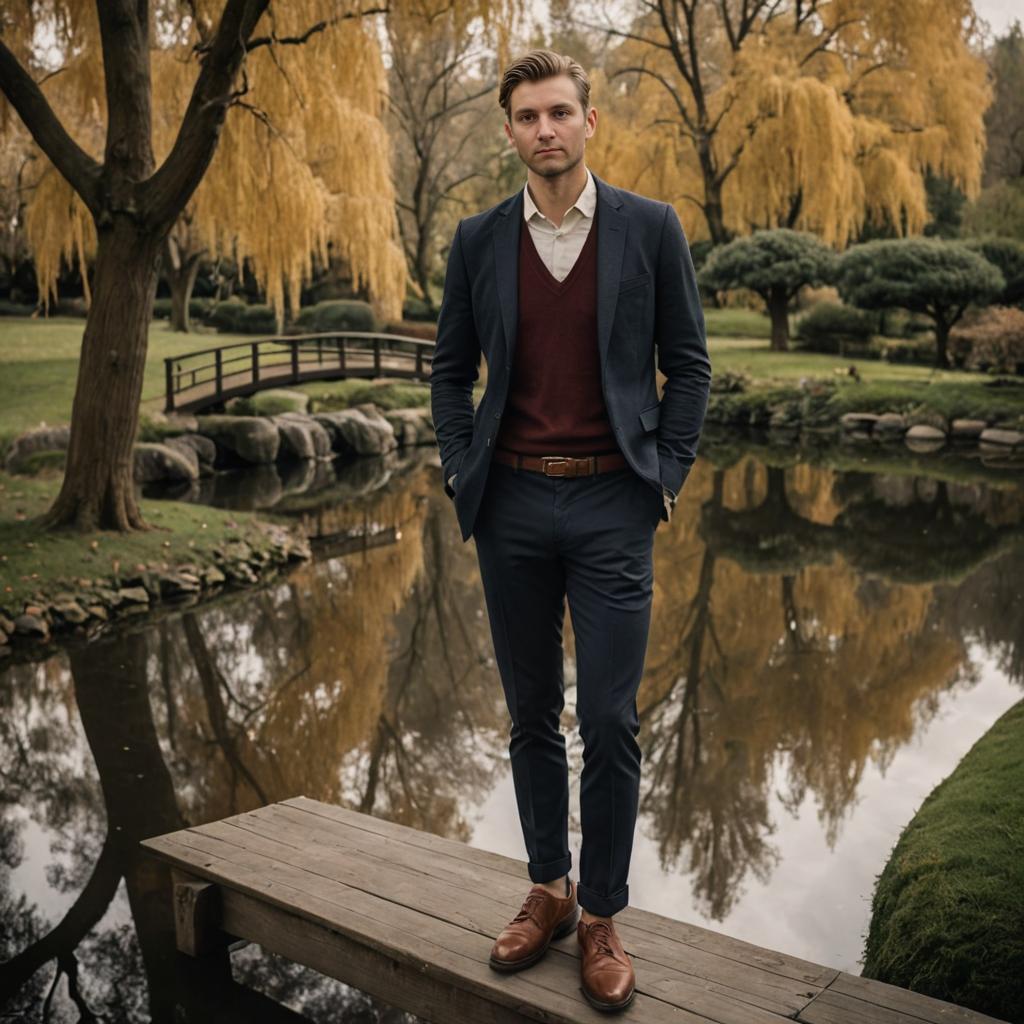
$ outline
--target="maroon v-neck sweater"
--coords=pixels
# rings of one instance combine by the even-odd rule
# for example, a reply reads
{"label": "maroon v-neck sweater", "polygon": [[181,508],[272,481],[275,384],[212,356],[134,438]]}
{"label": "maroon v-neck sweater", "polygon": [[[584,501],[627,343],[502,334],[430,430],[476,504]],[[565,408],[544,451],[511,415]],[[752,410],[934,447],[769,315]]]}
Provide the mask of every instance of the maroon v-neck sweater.
{"label": "maroon v-neck sweater", "polygon": [[518,329],[509,391],[503,421],[495,442],[498,447],[530,455],[587,455],[618,451],[602,393],[597,334],[596,301],[596,217],[581,251],[567,276],[560,282],[552,276],[537,251],[527,223],[521,224],[518,271]]}

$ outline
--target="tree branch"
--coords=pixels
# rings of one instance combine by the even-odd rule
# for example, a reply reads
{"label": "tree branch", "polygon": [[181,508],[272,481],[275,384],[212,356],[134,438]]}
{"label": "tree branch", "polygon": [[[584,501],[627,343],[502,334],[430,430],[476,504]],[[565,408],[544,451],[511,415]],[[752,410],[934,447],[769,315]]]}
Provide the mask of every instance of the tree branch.
{"label": "tree branch", "polygon": [[201,59],[202,66],[175,142],[165,161],[148,180],[140,184],[140,205],[147,220],[155,227],[169,226],[177,217],[200,182],[214,154],[228,107],[235,98],[233,83],[247,52],[246,43],[270,0],[228,0],[208,52]]}
{"label": "tree branch", "polygon": [[102,167],[71,138],[36,83],[5,44],[0,39],[0,87],[41,149],[95,215],[99,209],[98,185]]}

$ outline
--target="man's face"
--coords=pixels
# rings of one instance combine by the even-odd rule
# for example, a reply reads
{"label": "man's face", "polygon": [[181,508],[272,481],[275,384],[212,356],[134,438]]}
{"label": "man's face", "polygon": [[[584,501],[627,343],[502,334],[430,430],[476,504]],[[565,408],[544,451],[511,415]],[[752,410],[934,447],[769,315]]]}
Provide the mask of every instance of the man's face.
{"label": "man's face", "polygon": [[535,82],[521,82],[510,95],[511,122],[505,121],[505,133],[522,160],[533,173],[545,177],[553,177],[570,171],[584,158],[585,140],[593,135],[597,119],[597,111],[592,106],[585,117],[578,98],[575,85],[568,75],[557,75]]}

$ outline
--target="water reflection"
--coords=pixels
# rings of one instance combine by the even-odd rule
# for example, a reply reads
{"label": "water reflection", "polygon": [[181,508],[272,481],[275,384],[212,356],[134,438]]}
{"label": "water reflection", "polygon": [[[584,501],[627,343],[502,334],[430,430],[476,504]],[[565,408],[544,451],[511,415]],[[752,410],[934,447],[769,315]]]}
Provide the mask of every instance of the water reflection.
{"label": "water reflection", "polygon": [[[174,953],[168,876],[137,852],[140,839],[303,793],[468,842],[499,833],[503,850],[522,856],[507,767],[507,718],[495,669],[472,544],[463,545],[428,452],[278,492],[265,480],[233,495],[278,494],[275,504],[324,538],[317,559],[258,591],[226,598],[31,665],[11,666],[0,681],[0,957],[0,1004],[50,1019],[335,1019],[396,1022],[405,1016],[317,975],[252,949],[196,963]],[[752,883],[769,917],[772,879],[804,864],[786,832],[811,820],[826,850],[836,849],[855,813],[884,833],[866,870],[876,875],[902,821],[886,821],[876,795],[862,808],[863,797],[945,708],[964,708],[977,688],[982,660],[996,668],[980,731],[1018,696],[1024,676],[1024,489],[999,479],[944,480],[890,471],[875,474],[749,454],[714,457],[695,466],[672,524],[657,532],[655,607],[640,702],[644,772],[632,890],[643,896],[649,875],[681,914],[772,946],[771,936],[746,934]],[[856,949],[868,909],[857,901],[828,927]],[[953,767],[938,743],[920,781],[925,793]],[[567,619],[567,728],[573,725],[572,621]],[[780,933],[778,946],[829,963],[828,949],[795,950]],[[575,737],[568,746],[578,772],[581,749]]]}

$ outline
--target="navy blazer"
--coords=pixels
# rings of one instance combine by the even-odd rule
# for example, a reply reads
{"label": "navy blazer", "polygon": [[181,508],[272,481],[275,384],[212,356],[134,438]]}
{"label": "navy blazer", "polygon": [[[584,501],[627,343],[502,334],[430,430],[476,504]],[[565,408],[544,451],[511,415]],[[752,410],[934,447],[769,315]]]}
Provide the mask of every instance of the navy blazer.
{"label": "navy blazer", "polygon": [[[597,335],[603,392],[609,418],[620,448],[632,469],[667,499],[662,519],[666,520],[693,462],[706,410],[711,376],[705,325],[694,269],[683,229],[672,206],[607,184],[595,174],[597,249]],[[459,220],[450,249],[430,375],[432,417],[440,451],[444,490],[454,501],[463,541],[472,534],[510,384],[517,332],[518,257],[520,233],[524,226],[522,189],[487,211]],[[474,411],[472,386],[478,380],[481,353],[488,363],[487,385],[478,407]],[[655,366],[667,377],[659,403]],[[454,490],[447,482],[457,472]]]}

